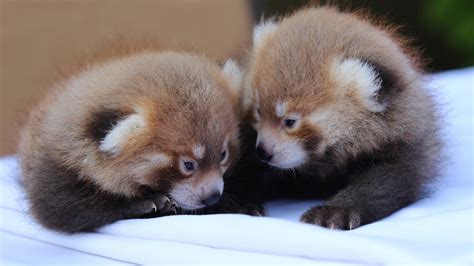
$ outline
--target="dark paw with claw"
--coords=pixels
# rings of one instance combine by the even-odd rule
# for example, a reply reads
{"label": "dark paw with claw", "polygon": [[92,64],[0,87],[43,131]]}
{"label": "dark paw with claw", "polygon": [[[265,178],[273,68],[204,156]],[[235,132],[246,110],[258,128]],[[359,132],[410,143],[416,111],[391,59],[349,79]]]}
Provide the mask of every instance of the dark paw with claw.
{"label": "dark paw with claw", "polygon": [[160,215],[168,215],[177,214],[178,212],[179,207],[176,201],[166,196],[161,196],[154,200],[154,204],[155,203],[157,208],[156,212]]}
{"label": "dark paw with claw", "polygon": [[333,229],[348,230],[352,230],[362,225],[361,223],[362,213],[359,209],[355,208],[347,207],[349,208],[330,206],[316,206],[307,211],[301,216],[300,220],[301,222],[319,225],[328,228]]}
{"label": "dark paw with claw", "polygon": [[166,196],[160,196],[153,199],[147,199],[138,201],[133,204],[126,214],[127,217],[131,218],[135,218],[139,217],[144,218],[150,218],[159,216],[163,216],[177,214],[179,209],[178,204],[173,200]]}
{"label": "dark paw with claw", "polygon": [[259,204],[246,204],[248,205],[241,206],[239,210],[238,209],[238,213],[243,214],[245,214],[253,216],[265,216],[265,210],[263,206]]}
{"label": "dark paw with claw", "polygon": [[125,210],[123,214],[125,218],[132,218],[147,217],[151,217],[156,214],[157,207],[155,203],[153,201],[149,200],[141,200],[132,203],[129,208]]}

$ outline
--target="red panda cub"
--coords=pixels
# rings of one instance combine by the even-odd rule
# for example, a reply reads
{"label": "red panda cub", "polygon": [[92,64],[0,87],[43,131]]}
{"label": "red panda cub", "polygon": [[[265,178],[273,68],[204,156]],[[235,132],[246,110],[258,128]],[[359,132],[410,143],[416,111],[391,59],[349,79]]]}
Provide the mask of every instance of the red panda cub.
{"label": "red panda cub", "polygon": [[228,61],[222,69],[205,57],[193,54],[150,50],[119,55],[109,59],[92,63],[76,72],[70,77],[55,84],[43,101],[32,111],[20,138],[19,153],[23,182],[33,215],[44,227],[68,233],[92,230],[120,219],[169,214],[179,210],[193,210],[217,203],[223,191],[223,173],[238,158],[239,150],[238,115],[240,108],[240,73],[234,61]]}
{"label": "red panda cub", "polygon": [[300,216],[303,222],[338,229],[352,229],[381,219],[425,196],[428,184],[435,178],[439,153],[438,124],[434,100],[423,86],[422,74],[417,67],[417,59],[406,52],[406,46],[389,27],[372,24],[370,20],[353,13],[345,13],[329,7],[303,9],[278,21],[267,21],[255,27],[253,45],[248,65],[247,84],[253,92],[255,127],[258,133],[256,144],[259,158],[273,168],[283,170],[281,175],[274,174],[275,170],[266,172],[265,193],[274,196],[327,197],[327,201],[322,205],[315,206]]}

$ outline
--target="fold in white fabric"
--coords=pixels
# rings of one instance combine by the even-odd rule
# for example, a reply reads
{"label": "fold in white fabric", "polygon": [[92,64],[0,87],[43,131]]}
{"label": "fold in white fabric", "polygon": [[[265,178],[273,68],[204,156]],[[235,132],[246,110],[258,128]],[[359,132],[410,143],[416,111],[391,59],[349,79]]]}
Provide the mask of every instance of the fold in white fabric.
{"label": "fold in white fabric", "polygon": [[331,230],[298,222],[299,216],[317,201],[285,200],[267,203],[269,217],[254,217],[233,214],[196,216],[174,216],[150,219],[124,220],[102,228],[96,232],[71,235],[64,235],[43,228],[29,217],[24,195],[18,182],[19,175],[16,157],[5,157],[0,159],[0,236],[1,250],[0,263],[62,263],[99,264],[198,263],[215,264],[230,263],[284,263],[288,264],[321,262],[326,263],[463,263],[474,264],[473,237],[473,130],[472,116],[473,112],[474,68],[434,74],[427,82],[442,106],[446,124],[445,131],[447,154],[442,175],[432,196],[405,208],[391,216],[380,221],[348,232]]}

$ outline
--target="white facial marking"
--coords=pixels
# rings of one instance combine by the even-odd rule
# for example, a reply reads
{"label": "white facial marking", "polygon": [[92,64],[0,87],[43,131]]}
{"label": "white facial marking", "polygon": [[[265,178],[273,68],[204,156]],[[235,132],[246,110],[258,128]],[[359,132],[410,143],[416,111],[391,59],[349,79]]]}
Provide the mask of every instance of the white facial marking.
{"label": "white facial marking", "polygon": [[192,210],[192,209],[196,209],[202,207],[204,207],[200,204],[195,192],[193,188],[193,184],[194,178],[189,178],[176,185],[172,188],[170,192],[170,196],[176,201],[181,208]]}
{"label": "white facial marking", "polygon": [[118,155],[125,144],[133,135],[138,133],[141,129],[145,128],[145,120],[142,115],[138,114],[133,114],[118,123],[106,136],[100,143],[99,149],[104,152],[109,153],[113,155]]}
{"label": "white facial marking", "polygon": [[192,210],[204,207],[205,206],[201,201],[205,198],[211,196],[213,193],[218,192],[222,194],[224,187],[224,182],[221,174],[214,172],[216,173],[211,173],[196,187],[194,183],[196,178],[191,178],[187,179],[182,182],[175,185],[170,191],[170,195],[178,204],[182,209]]}
{"label": "white facial marking", "polygon": [[224,65],[223,68],[222,72],[223,74],[229,82],[232,88],[232,89],[237,90],[234,92],[240,92],[241,85],[242,81],[242,74],[237,63],[232,59],[228,59]]}
{"label": "white facial marking", "polygon": [[367,109],[373,112],[380,112],[384,110],[385,106],[374,99],[374,97],[378,92],[381,87],[381,81],[377,75],[377,72],[368,64],[358,59],[351,58],[341,61],[337,60],[333,61],[332,70],[333,79],[338,83],[341,88],[351,88],[351,86],[355,86],[360,97]]}
{"label": "white facial marking", "polygon": [[199,159],[202,159],[204,156],[205,151],[205,147],[203,145],[199,144],[197,145],[195,145],[193,152],[194,156]]}
{"label": "white facial marking", "polygon": [[256,49],[260,48],[264,40],[270,35],[276,31],[278,26],[275,22],[271,20],[267,20],[267,21],[261,23],[254,28],[253,37],[253,45],[254,49]]}
{"label": "white facial marking", "polygon": [[269,164],[275,167],[285,169],[295,168],[305,163],[307,159],[307,153],[304,148],[301,144],[297,139],[293,139],[267,128],[262,128],[259,132],[257,139],[257,143],[262,145],[267,152],[273,156]]}
{"label": "white facial marking", "polygon": [[286,103],[280,102],[279,101],[276,105],[275,110],[276,116],[279,117],[283,117],[285,115],[286,111]]}
{"label": "white facial marking", "polygon": [[300,143],[296,140],[288,140],[278,144],[275,148],[273,158],[270,164],[273,166],[280,168],[285,169],[295,168],[305,163],[307,158],[307,154]]}

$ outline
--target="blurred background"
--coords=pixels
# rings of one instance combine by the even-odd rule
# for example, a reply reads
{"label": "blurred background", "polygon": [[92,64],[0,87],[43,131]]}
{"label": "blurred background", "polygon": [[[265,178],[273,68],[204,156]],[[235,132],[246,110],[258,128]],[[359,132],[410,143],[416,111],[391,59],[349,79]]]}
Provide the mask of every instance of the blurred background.
{"label": "blurred background", "polygon": [[254,19],[262,16],[269,17],[295,10],[310,3],[334,3],[343,8],[368,10],[370,14],[378,15],[384,20],[399,26],[402,34],[413,40],[416,47],[420,49],[428,60],[428,71],[438,71],[465,67],[474,65],[474,0],[402,0],[392,1],[370,0],[343,0],[319,1],[297,0],[288,1],[282,0],[251,0]]}
{"label": "blurred background", "polygon": [[[268,17],[287,13],[313,2],[325,3],[329,1],[287,0],[114,0],[0,0],[0,155],[14,154],[19,127],[29,107],[39,97],[57,73],[59,66],[71,64],[82,54],[107,41],[119,36],[123,38],[157,40],[166,47],[177,45],[187,47],[202,52],[220,62],[230,56],[237,57],[243,54],[250,41],[252,25],[263,16]],[[345,8],[356,9],[363,8],[400,26],[403,34],[414,40],[414,44],[422,50],[424,57],[428,58],[428,70],[439,71],[474,66],[474,0],[405,0],[391,1],[369,0],[331,0],[330,2]]]}

